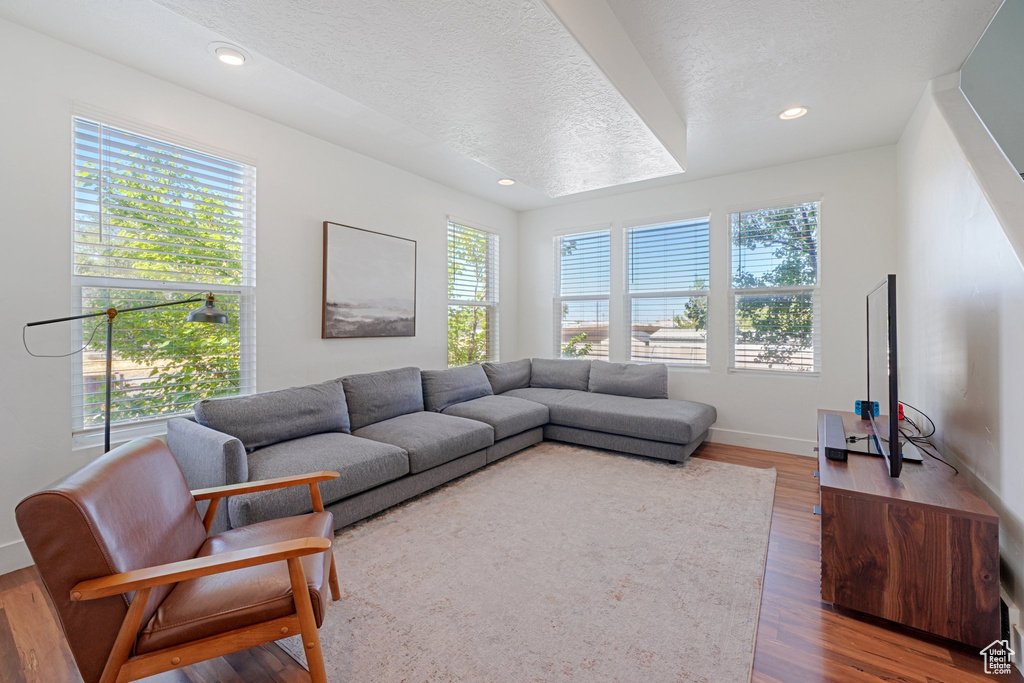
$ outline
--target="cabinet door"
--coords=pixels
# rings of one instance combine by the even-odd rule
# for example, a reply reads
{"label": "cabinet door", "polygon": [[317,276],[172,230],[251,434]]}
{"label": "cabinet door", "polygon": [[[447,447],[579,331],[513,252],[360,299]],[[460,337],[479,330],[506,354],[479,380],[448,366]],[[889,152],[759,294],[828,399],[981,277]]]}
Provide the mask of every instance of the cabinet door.
{"label": "cabinet door", "polygon": [[939,510],[822,492],[822,597],[829,602],[980,647],[989,644],[998,634],[998,570],[992,571],[998,555],[995,525],[952,516]]}

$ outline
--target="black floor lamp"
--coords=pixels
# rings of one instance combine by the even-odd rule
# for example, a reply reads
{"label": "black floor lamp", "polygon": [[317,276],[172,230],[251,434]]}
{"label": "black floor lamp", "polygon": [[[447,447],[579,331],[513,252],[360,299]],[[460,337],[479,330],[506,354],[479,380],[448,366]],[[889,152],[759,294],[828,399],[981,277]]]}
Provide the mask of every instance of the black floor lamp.
{"label": "black floor lamp", "polygon": [[[189,313],[186,322],[199,323],[228,324],[228,315],[216,307],[214,295],[210,293],[204,297],[200,295],[182,300],[122,309],[110,308],[104,311],[26,323],[23,329],[23,342],[25,328],[105,316],[107,317],[106,328],[106,368],[105,373],[104,452],[110,451],[111,402],[113,322],[118,314],[198,302],[205,300],[205,305]],[[86,347],[82,348],[67,356],[84,351]],[[31,355],[38,356],[29,351],[26,343],[25,348]]]}

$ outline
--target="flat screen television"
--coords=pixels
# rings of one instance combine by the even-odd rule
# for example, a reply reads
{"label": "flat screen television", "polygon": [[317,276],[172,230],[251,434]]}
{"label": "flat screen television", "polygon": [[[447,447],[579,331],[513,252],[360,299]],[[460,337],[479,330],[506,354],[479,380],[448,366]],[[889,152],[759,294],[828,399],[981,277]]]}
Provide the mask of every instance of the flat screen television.
{"label": "flat screen television", "polygon": [[896,275],[890,274],[867,294],[867,397],[869,401],[878,403],[880,413],[876,416],[870,407],[862,407],[862,413],[866,410],[872,425],[871,436],[878,453],[884,457],[891,477],[899,477],[902,467],[899,426],[897,342]]}

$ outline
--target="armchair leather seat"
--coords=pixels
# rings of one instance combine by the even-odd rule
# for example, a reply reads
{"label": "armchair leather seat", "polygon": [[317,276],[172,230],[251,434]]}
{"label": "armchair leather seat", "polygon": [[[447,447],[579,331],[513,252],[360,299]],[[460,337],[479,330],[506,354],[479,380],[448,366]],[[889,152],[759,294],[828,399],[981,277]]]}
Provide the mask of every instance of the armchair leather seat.
{"label": "armchair leather seat", "polygon": [[[287,567],[282,562],[266,564],[181,582],[166,597],[140,635],[136,647],[136,654],[143,654],[292,614],[295,610]],[[333,539],[333,517],[328,511],[267,521],[226,531],[208,538],[199,550],[197,557],[219,554],[301,537],[319,537]],[[328,599],[328,580],[332,553],[322,553],[301,558],[318,627],[322,624]]]}

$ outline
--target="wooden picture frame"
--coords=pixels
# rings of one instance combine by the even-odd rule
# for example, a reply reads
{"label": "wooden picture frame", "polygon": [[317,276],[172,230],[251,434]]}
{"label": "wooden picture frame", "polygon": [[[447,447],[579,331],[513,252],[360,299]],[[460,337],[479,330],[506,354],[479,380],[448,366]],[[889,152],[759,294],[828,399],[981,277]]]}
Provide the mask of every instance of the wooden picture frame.
{"label": "wooden picture frame", "polygon": [[416,333],[416,303],[417,241],[333,222],[325,221],[323,225],[323,274],[321,339],[382,337],[414,337]]}

